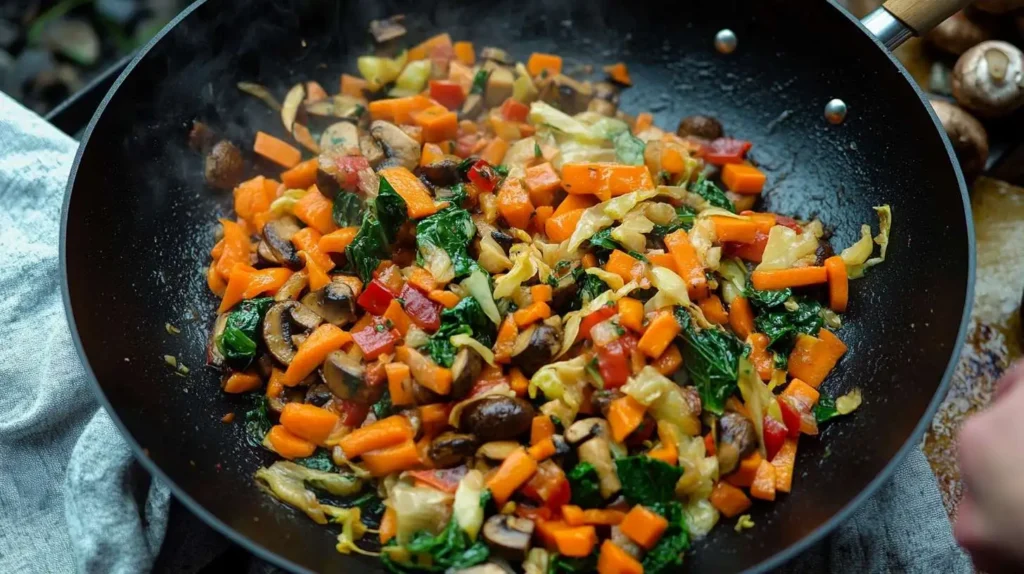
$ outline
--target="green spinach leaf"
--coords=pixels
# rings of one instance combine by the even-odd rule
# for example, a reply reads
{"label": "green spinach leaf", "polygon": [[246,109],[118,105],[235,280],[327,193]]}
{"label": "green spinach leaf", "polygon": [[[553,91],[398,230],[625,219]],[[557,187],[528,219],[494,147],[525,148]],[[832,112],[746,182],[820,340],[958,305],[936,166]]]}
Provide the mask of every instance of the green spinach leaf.
{"label": "green spinach leaf", "polygon": [[496,332],[493,322],[487,317],[478,301],[473,296],[466,296],[455,307],[443,310],[440,315],[441,324],[438,330],[429,340],[425,348],[433,361],[441,366],[450,367],[453,363],[457,350],[450,342],[451,335],[466,334],[488,347],[493,345]]}
{"label": "green spinach leaf", "polygon": [[639,504],[651,506],[664,501],[673,499],[675,495],[675,485],[684,472],[682,468],[673,466],[645,455],[638,455],[620,458],[615,460],[617,473],[622,485],[622,494],[630,504]]}
{"label": "green spinach leaf", "polygon": [[689,375],[700,393],[704,410],[721,415],[727,398],[737,390],[738,362],[745,349],[745,345],[730,332],[720,329],[711,328],[698,330],[694,325],[688,311],[682,307],[676,307],[676,318],[682,328],[681,335],[685,343],[683,347],[684,364]]}
{"label": "green spinach leaf", "polygon": [[487,81],[491,72],[481,68],[475,75],[471,87],[470,94],[483,94],[485,90]]}
{"label": "green spinach leaf", "polygon": [[581,309],[609,289],[608,285],[602,280],[594,275],[585,273],[582,267],[578,267],[573,271],[578,287],[576,297],[570,309],[575,310]]}
{"label": "green spinach leaf", "polygon": [[591,463],[579,462],[567,475],[571,490],[571,500],[573,504],[585,508],[600,508],[604,502],[599,486],[599,477],[595,468]]}
{"label": "green spinach leaf", "polygon": [[813,335],[817,335],[824,323],[821,313],[822,305],[816,301],[807,299],[797,299],[797,309],[791,311],[782,306],[761,312],[755,319],[755,325],[757,330],[767,335],[770,339],[769,347],[787,355],[792,349],[797,333],[803,333]]}
{"label": "green spinach leaf", "polygon": [[361,226],[355,237],[346,250],[346,256],[350,265],[365,283],[372,280],[372,274],[382,259],[390,256],[390,243],[394,241],[399,228],[407,219],[405,202],[387,182],[385,178],[381,177],[378,197],[369,203],[363,217]]}
{"label": "green spinach leaf", "polygon": [[666,225],[655,225],[649,235],[657,237],[663,237],[680,229],[689,230],[692,228],[695,218],[696,212],[687,206],[680,206],[675,208],[676,214],[676,220]]}
{"label": "green spinach leaf", "polygon": [[373,202],[373,209],[382,227],[387,243],[392,243],[397,236],[399,229],[408,219],[406,202],[393,188],[384,177],[380,177],[379,194]]}
{"label": "green spinach leaf", "polygon": [[393,410],[392,399],[389,390],[385,389],[383,394],[377,402],[372,405],[371,410],[379,421],[380,420],[391,415]]}
{"label": "green spinach leaf", "polygon": [[735,207],[723,191],[712,182],[700,176],[689,190],[699,195],[708,201],[711,206],[718,207],[729,211],[735,213]]}
{"label": "green spinach leaf", "polygon": [[585,557],[571,557],[555,554],[550,558],[547,574],[589,574],[597,571],[597,563],[599,556],[598,550],[596,548],[591,554]]}
{"label": "green spinach leaf", "polygon": [[364,200],[358,194],[343,190],[337,193],[332,210],[332,217],[336,225],[340,227],[353,227],[361,225],[366,207]]}
{"label": "green spinach leaf", "polygon": [[652,505],[653,509],[668,520],[668,526],[655,546],[646,555],[642,563],[645,573],[659,574],[677,571],[682,564],[684,554],[690,547],[689,533],[682,505],[677,501],[670,501]]}
{"label": "green spinach leaf", "polygon": [[295,460],[294,463],[316,470],[326,472],[336,472],[337,468],[333,461],[331,455],[326,449],[318,448],[311,456]]}
{"label": "green spinach leaf", "polygon": [[482,537],[474,542],[469,537],[458,525],[456,520],[452,519],[441,533],[435,536],[423,531],[416,533],[406,545],[406,549],[415,554],[430,555],[432,564],[431,571],[459,570],[481,563],[487,560],[489,556],[489,549]]}
{"label": "green spinach leaf", "polygon": [[451,260],[456,278],[468,275],[480,266],[468,253],[468,245],[477,232],[469,211],[453,205],[419,221],[416,236],[419,263],[429,258],[433,250],[440,249],[446,252]]}
{"label": "green spinach leaf", "polygon": [[792,290],[789,288],[778,290],[759,290],[754,287],[749,277],[744,291],[744,295],[754,307],[760,310],[768,309],[780,306],[792,296]]}
{"label": "green spinach leaf", "polygon": [[242,301],[228,316],[224,331],[216,343],[219,349],[227,361],[236,366],[246,367],[255,357],[259,329],[266,312],[274,302],[270,296]]}
{"label": "green spinach leaf", "polygon": [[269,407],[267,397],[262,394],[257,394],[253,396],[253,408],[244,414],[246,439],[249,445],[258,447],[263,445],[264,438],[271,428],[272,424],[270,420],[268,411]]}
{"label": "green spinach leaf", "polygon": [[643,141],[637,138],[628,130],[626,130],[617,135],[613,140],[616,156],[619,162],[629,165],[639,166],[644,165],[644,153],[646,145]]}
{"label": "green spinach leaf", "polygon": [[835,399],[832,397],[822,393],[819,398],[818,402],[814,407],[813,412],[816,420],[819,424],[836,417],[840,416],[835,404]]}

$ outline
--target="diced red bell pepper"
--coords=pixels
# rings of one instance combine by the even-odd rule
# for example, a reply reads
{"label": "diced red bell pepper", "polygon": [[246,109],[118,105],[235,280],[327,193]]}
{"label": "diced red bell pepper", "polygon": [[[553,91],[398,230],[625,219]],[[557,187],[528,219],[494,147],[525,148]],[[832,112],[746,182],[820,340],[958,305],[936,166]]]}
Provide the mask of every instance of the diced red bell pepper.
{"label": "diced red bell pepper", "polygon": [[547,508],[557,513],[563,505],[568,504],[571,497],[571,488],[564,472],[550,459],[540,464],[534,476],[523,486],[522,491],[524,495],[543,504]]}
{"label": "diced red bell pepper", "polygon": [[605,389],[611,389],[619,387],[625,384],[632,373],[632,350],[635,346],[635,338],[628,334],[612,341],[602,347],[597,347],[598,365],[600,374],[603,380]]}
{"label": "diced red bell pepper", "polygon": [[743,243],[727,242],[723,244],[723,254],[727,257],[738,257],[746,261],[760,263],[768,241],[768,234],[758,230],[755,235],[755,240],[750,243]]}
{"label": "diced red bell pepper", "polygon": [[468,175],[469,181],[482,191],[487,192],[492,192],[496,187],[500,177],[487,161],[480,159],[469,170]]}
{"label": "diced red bell pepper", "polygon": [[461,158],[468,158],[473,152],[481,136],[477,134],[465,134],[456,138],[454,154]]}
{"label": "diced red bell pepper", "polygon": [[581,321],[577,339],[580,340],[585,340],[590,338],[592,328],[599,323],[611,317],[616,314],[616,310],[615,306],[604,306],[584,317]]}
{"label": "diced red bell pepper", "polygon": [[408,471],[407,475],[436,489],[453,494],[455,493],[462,478],[467,474],[468,470],[464,464],[456,467],[447,469],[439,469],[412,471]]}
{"label": "diced red bell pepper", "polygon": [[352,400],[336,400],[336,409],[339,415],[341,424],[351,427],[357,427],[362,424],[368,414],[371,405]]}
{"label": "diced red bell pepper", "polygon": [[459,83],[445,80],[431,80],[429,84],[429,89],[430,97],[450,110],[455,110],[460,108],[467,96]]}
{"label": "diced red bell pepper", "polygon": [[509,97],[502,105],[500,109],[501,114],[506,120],[520,123],[526,121],[529,111],[529,107],[511,97]]}
{"label": "diced red bell pepper", "polygon": [[763,431],[765,447],[767,452],[767,459],[771,461],[783,445],[788,433],[786,425],[767,414],[763,416]]}
{"label": "diced red bell pepper", "polygon": [[776,224],[784,226],[794,230],[798,234],[802,234],[802,227],[792,218],[786,216],[776,215]]}
{"label": "diced red bell pepper", "polygon": [[788,431],[789,438],[795,438],[799,437],[801,425],[801,414],[795,404],[792,403],[789,397],[781,396],[777,398],[784,424]]}
{"label": "diced red bell pepper", "polygon": [[709,163],[717,165],[722,165],[732,163],[742,163],[746,153],[752,146],[752,142],[730,138],[718,138],[710,142],[704,150],[703,157]]}
{"label": "diced red bell pepper", "polygon": [[531,507],[524,504],[517,504],[514,513],[519,517],[536,521],[539,520],[551,520],[554,514],[551,509],[545,506],[539,507]]}
{"label": "diced red bell pepper", "polygon": [[395,297],[392,291],[383,283],[378,279],[373,279],[366,287],[357,299],[357,303],[373,315],[382,315],[387,309],[390,303]]}
{"label": "diced red bell pepper", "polygon": [[365,157],[358,155],[352,156],[347,155],[343,156],[331,156],[331,161],[333,161],[337,167],[335,178],[338,182],[341,188],[352,191],[357,189],[359,180],[358,175],[359,171],[370,168],[368,161]]}
{"label": "diced red bell pepper", "polygon": [[[388,289],[394,296],[398,296],[402,291],[405,281],[401,274],[401,270],[398,265],[390,262],[382,262],[374,272],[372,276]],[[398,249],[396,249],[391,257],[398,257]]]}
{"label": "diced red bell pepper", "polygon": [[372,360],[385,353],[389,353],[393,352],[396,342],[400,339],[400,335],[396,330],[387,328],[381,320],[375,320],[373,325],[370,325],[359,331],[353,332],[352,335],[354,341],[362,351],[366,360]]}
{"label": "diced red bell pepper", "polygon": [[407,283],[401,292],[400,297],[404,302],[403,307],[405,311],[417,325],[428,332],[435,332],[440,326],[440,318],[441,306],[430,299],[417,289]]}

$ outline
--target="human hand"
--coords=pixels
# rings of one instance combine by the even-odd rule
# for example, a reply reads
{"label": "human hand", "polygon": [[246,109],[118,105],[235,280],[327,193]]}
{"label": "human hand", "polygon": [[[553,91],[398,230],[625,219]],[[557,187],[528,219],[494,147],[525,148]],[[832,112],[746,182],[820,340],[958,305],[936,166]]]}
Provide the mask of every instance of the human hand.
{"label": "human hand", "polygon": [[1024,361],[1018,361],[997,382],[992,404],[983,411],[969,418],[960,431],[958,448],[961,478],[965,486],[965,493],[959,505],[954,532],[957,542],[969,552],[976,567],[989,572],[1020,571],[1024,568],[1024,455],[1024,385],[1019,384],[1024,378]]}

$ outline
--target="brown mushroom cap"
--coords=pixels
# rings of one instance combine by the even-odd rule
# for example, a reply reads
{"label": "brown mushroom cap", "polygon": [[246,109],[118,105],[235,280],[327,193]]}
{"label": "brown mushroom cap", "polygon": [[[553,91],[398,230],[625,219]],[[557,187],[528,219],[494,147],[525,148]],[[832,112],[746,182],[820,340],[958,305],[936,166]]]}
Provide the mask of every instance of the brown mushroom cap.
{"label": "brown mushroom cap", "polygon": [[460,415],[459,422],[459,429],[473,434],[483,441],[494,441],[512,439],[529,431],[534,414],[533,406],[527,401],[518,398],[503,396],[489,396],[473,402],[465,407]]}
{"label": "brown mushroom cap", "polygon": [[232,143],[226,140],[222,140],[215,144],[205,159],[205,176],[208,183],[215,188],[230,190],[242,181],[244,173],[244,162],[240,150]]}
{"label": "brown mushroom cap", "polygon": [[487,519],[483,526],[482,533],[489,547],[502,557],[513,560],[523,560],[530,546],[530,542],[535,526],[532,520],[511,515],[496,514]]}
{"label": "brown mushroom cap", "polygon": [[432,439],[428,452],[431,461],[436,468],[447,468],[459,465],[468,457],[472,456],[476,451],[478,440],[474,435],[465,433],[445,432]]}
{"label": "brown mushroom cap", "polygon": [[984,127],[977,119],[961,108],[949,102],[934,99],[930,102],[945,131],[951,142],[966,180],[972,180],[983,171],[988,155],[989,149],[987,133]]}
{"label": "brown mushroom cap", "polygon": [[926,41],[940,50],[957,55],[961,55],[972,47],[993,37],[993,32],[990,26],[980,19],[969,17],[963,10],[950,17],[928,32],[925,37]]}
{"label": "brown mushroom cap", "polygon": [[730,412],[723,415],[719,420],[719,427],[717,453],[720,472],[723,476],[733,471],[741,459],[752,453],[757,446],[757,435],[752,422],[747,418],[739,414]]}
{"label": "brown mushroom cap", "polygon": [[971,48],[962,55],[954,67],[952,82],[953,94],[959,104],[981,116],[988,117],[996,117],[1005,116],[1024,104],[1024,54],[1014,46],[1004,41],[986,41]]}

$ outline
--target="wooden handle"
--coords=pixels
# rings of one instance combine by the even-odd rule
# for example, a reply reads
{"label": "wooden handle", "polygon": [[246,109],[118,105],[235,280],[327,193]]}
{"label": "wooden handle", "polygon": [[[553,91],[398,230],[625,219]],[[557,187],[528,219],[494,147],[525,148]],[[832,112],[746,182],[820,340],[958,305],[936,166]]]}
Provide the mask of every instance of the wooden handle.
{"label": "wooden handle", "polygon": [[882,6],[894,16],[913,30],[916,35],[922,35],[958,11],[968,6],[972,0],[888,0]]}

